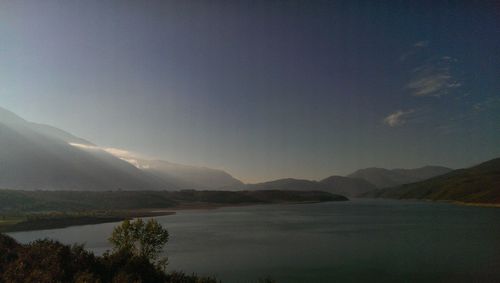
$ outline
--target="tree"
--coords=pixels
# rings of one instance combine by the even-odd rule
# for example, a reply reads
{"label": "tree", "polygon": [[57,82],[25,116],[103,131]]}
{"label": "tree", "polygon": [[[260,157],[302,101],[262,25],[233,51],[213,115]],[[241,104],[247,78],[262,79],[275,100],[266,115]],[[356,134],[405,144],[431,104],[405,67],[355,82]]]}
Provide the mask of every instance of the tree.
{"label": "tree", "polygon": [[109,240],[113,246],[114,252],[118,252],[123,251],[131,253],[135,256],[147,258],[149,260],[156,263],[158,267],[165,268],[167,264],[167,257],[160,258],[160,255],[169,238],[169,234],[167,230],[162,227],[156,220],[152,219],[145,222],[141,219],[138,219],[134,221],[126,220],[114,229],[112,234]]}

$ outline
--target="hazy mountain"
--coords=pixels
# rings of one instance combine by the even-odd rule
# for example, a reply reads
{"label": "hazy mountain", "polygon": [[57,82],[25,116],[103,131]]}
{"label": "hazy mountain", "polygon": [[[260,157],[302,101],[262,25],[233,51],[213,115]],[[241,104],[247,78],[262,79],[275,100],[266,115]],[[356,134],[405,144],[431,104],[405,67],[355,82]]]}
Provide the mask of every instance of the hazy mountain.
{"label": "hazy mountain", "polygon": [[162,189],[162,184],[128,163],[123,161],[104,151],[100,150],[86,151],[69,145],[66,138],[73,140],[72,136],[62,131],[57,131],[47,127],[27,122],[14,114],[0,108],[0,187],[15,189],[25,189],[29,190],[38,189],[54,190],[58,189],[73,190],[110,190],[119,188],[128,190],[137,189]]}
{"label": "hazy mountain", "polygon": [[211,189],[234,190],[239,189],[243,186],[242,182],[236,179],[226,172],[220,170],[204,167],[200,167],[177,164],[160,160],[138,160],[137,161],[139,168],[148,173],[155,176],[160,179],[173,183],[178,187],[185,189],[209,190]]}
{"label": "hazy mountain", "polygon": [[34,131],[44,135],[55,139],[62,140],[68,143],[75,143],[87,145],[95,145],[90,142],[84,139],[75,136],[67,132],[57,128],[47,125],[30,122],[23,119],[12,112],[1,107],[0,108],[0,123],[14,127],[20,127],[30,129]]}
{"label": "hazy mountain", "polygon": [[364,196],[371,197],[376,197],[406,199],[417,199],[448,200],[466,202],[489,203],[500,203],[500,157],[470,168],[455,170],[445,174],[420,182],[369,192]]}
{"label": "hazy mountain", "polygon": [[362,179],[353,178],[340,176],[332,176],[319,181],[322,185],[326,186],[328,192],[343,195],[349,197],[356,197],[362,194],[373,190],[377,188],[376,186]]}
{"label": "hazy mountain", "polygon": [[[77,137],[67,132],[51,126],[29,122],[9,111],[0,107],[0,187],[14,189],[21,189],[32,190],[36,189],[53,190],[112,190],[121,189],[125,190],[192,189],[235,189],[243,184],[224,171],[207,168],[175,164],[164,161],[157,161],[135,160],[131,163],[100,148],[88,141]],[[79,146],[70,145],[71,143]]]}
{"label": "hazy mountain", "polygon": [[245,189],[248,190],[267,191],[271,190],[288,191],[321,191],[330,193],[337,197],[347,199],[344,195],[335,193],[338,191],[334,188],[330,188],[327,184],[325,184],[315,181],[300,179],[287,178],[285,179],[280,179],[272,181],[254,184],[249,184],[245,185]]}
{"label": "hazy mountain", "polygon": [[53,190],[57,189],[72,190],[109,190],[121,188],[130,190],[135,189],[160,189],[160,183],[153,182],[151,178],[133,166],[105,152],[86,152],[70,145],[63,141],[50,138],[27,128],[13,127],[0,123],[0,182],[0,187],[15,189],[40,189]]}
{"label": "hazy mountain", "polygon": [[29,127],[34,130],[40,133],[50,137],[62,140],[68,143],[75,143],[85,145],[94,145],[94,144],[84,139],[75,136],[67,132],[57,128],[48,125],[33,123],[29,123]]}
{"label": "hazy mountain", "polygon": [[450,172],[453,169],[439,166],[427,166],[415,169],[392,169],[392,170],[381,168],[369,168],[358,170],[353,173],[348,175],[347,177],[356,178],[365,180],[379,188],[386,188],[420,181],[424,180]]}
{"label": "hazy mountain", "polygon": [[299,179],[291,179],[293,178],[275,180],[273,181],[246,185],[246,189],[253,190],[292,190],[315,191],[325,191],[331,193],[351,197],[355,197],[370,190],[376,189],[376,187],[364,180],[338,176],[331,176],[319,182],[315,181]]}

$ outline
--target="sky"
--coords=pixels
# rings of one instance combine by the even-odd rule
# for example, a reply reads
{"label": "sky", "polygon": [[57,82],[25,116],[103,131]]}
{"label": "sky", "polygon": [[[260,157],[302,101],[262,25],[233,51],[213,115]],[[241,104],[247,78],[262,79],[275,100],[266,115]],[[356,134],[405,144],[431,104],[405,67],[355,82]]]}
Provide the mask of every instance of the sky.
{"label": "sky", "polygon": [[53,125],[102,146],[123,149],[146,157],[193,165],[223,169],[245,182],[255,182],[287,177],[319,179],[332,175],[343,175],[364,167],[411,168],[432,164],[460,168],[500,156],[500,6],[494,1],[159,1],[103,1],[99,0],[77,1],[0,0],[0,105],[31,121]]}

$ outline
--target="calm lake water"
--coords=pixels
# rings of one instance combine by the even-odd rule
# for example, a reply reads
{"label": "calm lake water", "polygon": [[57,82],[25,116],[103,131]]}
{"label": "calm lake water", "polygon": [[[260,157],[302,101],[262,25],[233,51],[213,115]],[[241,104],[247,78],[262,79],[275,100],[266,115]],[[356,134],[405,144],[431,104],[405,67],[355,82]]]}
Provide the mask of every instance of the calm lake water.
{"label": "calm lake water", "polygon": [[[377,200],[355,200],[348,202],[291,205],[268,205],[226,208],[206,211],[182,211],[175,215],[156,218],[169,229],[171,237],[167,250],[170,262],[169,268],[206,275],[215,275],[224,282],[257,282],[258,278],[270,276],[280,282],[469,282],[500,282],[500,209],[458,206],[448,204],[420,202]],[[40,238],[53,238],[65,243],[85,243],[87,248],[99,254],[110,247],[106,241],[116,223],[110,223],[51,230],[11,233],[13,237],[22,242],[27,242]]]}

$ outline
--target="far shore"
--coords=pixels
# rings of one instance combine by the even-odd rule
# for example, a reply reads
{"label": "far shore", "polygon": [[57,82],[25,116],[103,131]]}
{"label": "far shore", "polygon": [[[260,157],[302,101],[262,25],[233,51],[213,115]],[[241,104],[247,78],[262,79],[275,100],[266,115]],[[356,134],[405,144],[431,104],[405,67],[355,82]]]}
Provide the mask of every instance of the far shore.
{"label": "far shore", "polygon": [[154,217],[173,215],[178,211],[189,210],[212,210],[227,207],[236,207],[262,205],[279,204],[297,204],[318,203],[318,201],[304,201],[302,202],[288,202],[266,203],[251,203],[229,204],[201,203],[189,203],[183,204],[170,208],[159,208],[113,211],[108,212],[100,216],[98,211],[88,211],[83,214],[67,214],[63,213],[54,215],[43,215],[39,218],[33,219],[22,219],[18,218],[18,222],[12,219],[0,220],[0,233],[7,233],[42,230],[58,229],[76,226],[90,225],[120,222],[128,219]]}
{"label": "far shore", "polygon": [[483,207],[496,208],[500,208],[500,203],[483,203],[467,202],[453,201],[448,202],[454,204],[458,205],[467,206]]}

